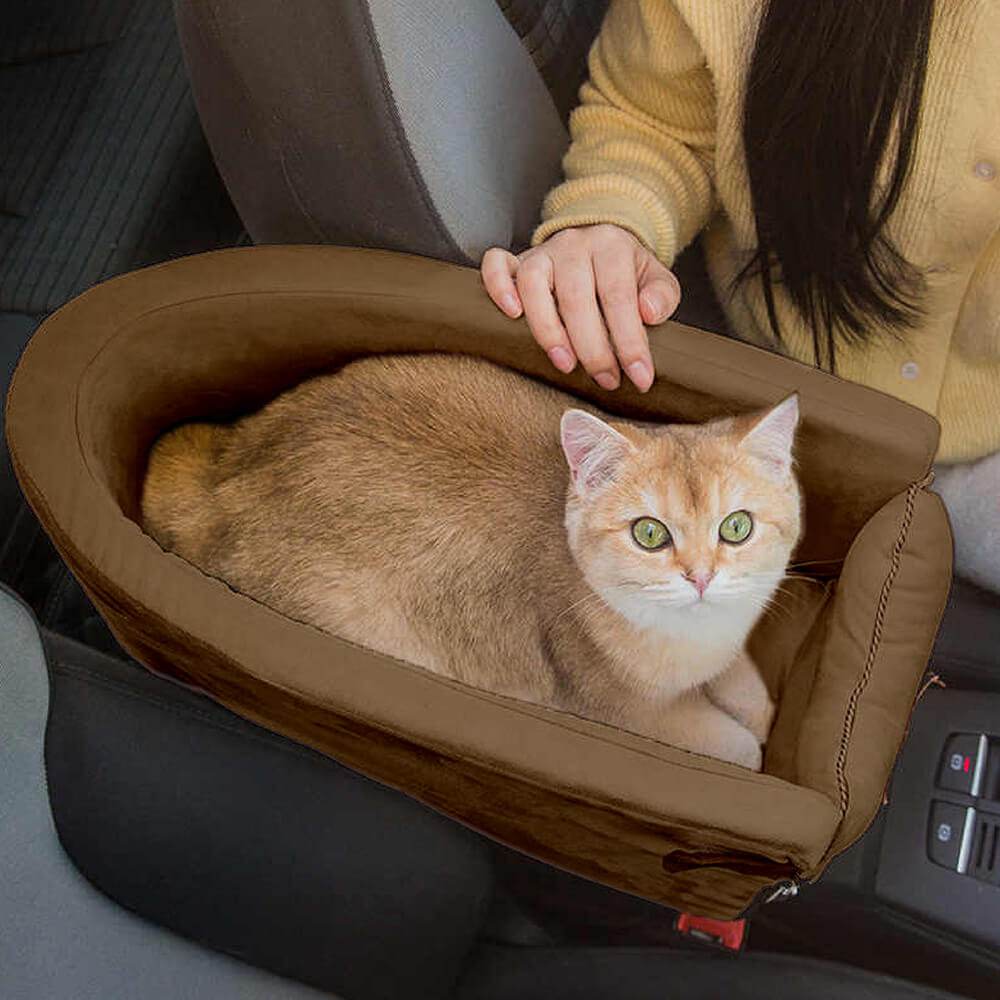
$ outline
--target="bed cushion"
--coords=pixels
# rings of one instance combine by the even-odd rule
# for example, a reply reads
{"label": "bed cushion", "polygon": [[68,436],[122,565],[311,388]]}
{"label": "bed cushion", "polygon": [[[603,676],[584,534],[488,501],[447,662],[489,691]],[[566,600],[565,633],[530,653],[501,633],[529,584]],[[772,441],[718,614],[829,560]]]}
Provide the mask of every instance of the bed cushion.
{"label": "bed cushion", "polygon": [[[899,401],[739,342],[669,322],[650,332],[658,378],[651,392],[601,392],[580,370],[566,377],[553,370],[522,321],[509,321],[489,302],[476,270],[401,254],[343,247],[244,248],[187,258],[114,279],[79,296],[44,322],[21,359],[8,400],[7,431],[14,465],[25,494],[59,550],[124,647],[150,669],[201,690],[245,717],[324,753],[520,850],[571,871],[673,907],[726,919],[735,916],[781,881],[811,879],[862,833],[878,810],[928,660],[950,583],[951,539],[942,503],[926,486],[940,431],[934,418]],[[304,378],[369,353],[432,350],[468,353],[511,367],[627,418],[695,421],[766,406],[798,390],[803,418],[798,450],[808,529],[794,559],[811,570],[789,583],[779,612],[762,621],[751,643],[780,708],[761,775],[607,726],[482,692],[287,619],[163,550],[137,526],[139,493],[150,445],[168,427],[191,418],[226,419],[251,411]]]}

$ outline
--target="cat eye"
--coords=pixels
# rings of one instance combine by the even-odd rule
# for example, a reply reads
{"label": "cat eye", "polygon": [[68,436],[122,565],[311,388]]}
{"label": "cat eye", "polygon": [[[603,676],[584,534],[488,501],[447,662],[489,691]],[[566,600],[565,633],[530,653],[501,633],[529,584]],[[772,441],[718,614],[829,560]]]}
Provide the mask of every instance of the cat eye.
{"label": "cat eye", "polygon": [[719,529],[719,535],[722,540],[730,544],[740,544],[746,541],[751,535],[754,523],[752,516],[748,511],[742,510],[729,514],[722,522]]}
{"label": "cat eye", "polygon": [[664,548],[672,542],[671,536],[666,526],[656,519],[648,517],[642,517],[633,522],[631,531],[634,539],[641,547],[647,550],[656,550]]}

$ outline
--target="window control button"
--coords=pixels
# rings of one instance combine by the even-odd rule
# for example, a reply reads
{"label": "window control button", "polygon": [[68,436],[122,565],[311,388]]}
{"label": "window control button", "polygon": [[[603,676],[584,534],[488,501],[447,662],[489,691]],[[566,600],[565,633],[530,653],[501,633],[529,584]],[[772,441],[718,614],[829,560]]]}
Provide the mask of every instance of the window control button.
{"label": "window control button", "polygon": [[975,810],[970,807],[965,807],[945,802],[933,801],[931,805],[928,833],[928,856],[935,863],[963,874],[967,871],[975,823]]}
{"label": "window control button", "polygon": [[937,784],[939,788],[966,793],[977,797],[980,793],[987,754],[987,740],[985,735],[964,733],[950,736],[945,745],[939,769]]}

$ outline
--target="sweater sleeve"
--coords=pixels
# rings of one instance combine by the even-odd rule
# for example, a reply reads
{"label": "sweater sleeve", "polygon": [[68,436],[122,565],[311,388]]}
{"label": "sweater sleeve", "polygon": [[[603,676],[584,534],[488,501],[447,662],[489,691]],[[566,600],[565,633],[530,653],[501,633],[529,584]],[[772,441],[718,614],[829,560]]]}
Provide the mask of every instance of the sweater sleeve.
{"label": "sweater sleeve", "polygon": [[667,267],[708,222],[714,199],[712,175],[716,129],[716,105],[712,79],[702,50],[672,0],[613,0],[589,54],[589,78],[580,89],[581,103],[570,116],[571,144],[563,160],[564,182],[548,193],[542,208],[542,222],[532,236],[533,247],[564,227],[613,222],[634,233]]}

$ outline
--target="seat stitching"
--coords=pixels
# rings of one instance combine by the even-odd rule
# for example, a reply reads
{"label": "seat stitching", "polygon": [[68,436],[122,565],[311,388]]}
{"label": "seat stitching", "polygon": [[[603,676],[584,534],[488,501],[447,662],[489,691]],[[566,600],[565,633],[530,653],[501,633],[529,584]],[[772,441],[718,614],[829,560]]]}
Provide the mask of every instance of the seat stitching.
{"label": "seat stitching", "polygon": [[887,606],[900,567],[902,552],[905,546],[914,513],[917,492],[923,488],[924,481],[912,483],[908,488],[904,513],[893,549],[889,567],[880,592],[869,648],[863,671],[854,688],[849,700],[836,761],[836,773],[841,819],[847,815],[850,802],[850,792],[846,775],[846,762],[849,746],[854,729],[859,702],[870,680],[882,641]]}

